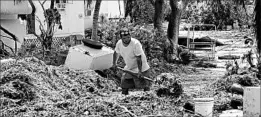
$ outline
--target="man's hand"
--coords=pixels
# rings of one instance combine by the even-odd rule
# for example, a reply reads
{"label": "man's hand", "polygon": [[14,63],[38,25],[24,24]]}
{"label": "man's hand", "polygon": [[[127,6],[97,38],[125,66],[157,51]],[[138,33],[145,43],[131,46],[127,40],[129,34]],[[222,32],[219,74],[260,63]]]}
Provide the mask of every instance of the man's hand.
{"label": "man's hand", "polygon": [[137,75],[138,78],[141,78],[142,76],[142,72],[140,70]]}
{"label": "man's hand", "polygon": [[117,67],[117,65],[115,64],[113,64],[112,69],[114,73],[116,73]]}

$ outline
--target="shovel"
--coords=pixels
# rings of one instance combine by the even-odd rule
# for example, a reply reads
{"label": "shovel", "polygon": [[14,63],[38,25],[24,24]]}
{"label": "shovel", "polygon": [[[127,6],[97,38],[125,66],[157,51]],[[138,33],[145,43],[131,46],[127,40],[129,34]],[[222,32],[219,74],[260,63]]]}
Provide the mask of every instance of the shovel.
{"label": "shovel", "polygon": [[[119,69],[125,72],[125,73],[129,73],[130,74],[137,77],[137,73],[131,72],[133,71],[122,69],[124,68],[116,67]],[[148,80],[152,82],[153,82],[155,81],[145,76],[141,76],[141,78]]]}

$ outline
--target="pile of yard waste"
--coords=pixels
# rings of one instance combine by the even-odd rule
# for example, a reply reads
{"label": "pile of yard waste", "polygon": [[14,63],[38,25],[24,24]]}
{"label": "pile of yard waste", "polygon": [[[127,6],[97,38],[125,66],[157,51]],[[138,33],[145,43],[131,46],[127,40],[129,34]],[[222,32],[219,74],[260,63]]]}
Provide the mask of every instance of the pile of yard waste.
{"label": "pile of yard waste", "polygon": [[[93,71],[72,70],[62,66],[59,67],[47,65],[42,61],[34,57],[30,57],[26,58],[20,59],[13,63],[1,67],[0,85],[0,108],[1,112],[0,116],[6,117],[11,116],[94,116],[92,115],[101,116],[130,116],[153,115],[175,115],[179,116],[184,114],[183,108],[180,108],[189,97],[185,94],[183,92],[182,86],[176,77],[170,78],[165,77],[171,77],[165,74],[159,76],[158,79],[157,86],[148,92],[142,92],[136,91],[127,96],[121,95],[114,80],[102,77]],[[163,91],[160,96],[156,95],[164,88],[167,93]]]}
{"label": "pile of yard waste", "polygon": [[86,109],[88,109],[91,103],[95,103],[94,98],[94,97],[106,95],[113,91],[117,90],[117,87],[114,81],[102,78],[93,71],[76,71],[68,69],[64,67],[60,67],[48,66],[44,62],[32,57],[33,58],[27,58],[16,61],[16,63],[3,67],[4,69],[1,70],[0,83],[1,84],[0,89],[1,93],[0,98],[0,104],[1,116],[8,116],[12,115],[21,116],[55,116],[66,115],[70,116],[78,115],[82,115]]}

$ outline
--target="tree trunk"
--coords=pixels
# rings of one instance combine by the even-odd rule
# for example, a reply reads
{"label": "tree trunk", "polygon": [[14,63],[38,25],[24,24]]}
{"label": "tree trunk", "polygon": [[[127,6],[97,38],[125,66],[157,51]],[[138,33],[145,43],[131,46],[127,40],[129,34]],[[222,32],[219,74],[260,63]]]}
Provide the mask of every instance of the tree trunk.
{"label": "tree trunk", "polygon": [[54,4],[55,0],[51,0],[50,9],[54,9]]}
{"label": "tree trunk", "polygon": [[257,48],[258,54],[261,55],[261,1],[260,0],[256,0],[256,20],[255,18],[256,22],[256,34]]}
{"label": "tree trunk", "polygon": [[124,17],[126,13],[125,9],[126,11],[127,0],[123,0],[124,7],[123,5],[124,9],[123,7],[124,11]]}
{"label": "tree trunk", "polygon": [[260,0],[256,0],[255,9],[256,15],[255,19],[256,23],[256,36],[257,50],[258,54],[257,52],[259,58],[257,58],[258,60],[258,64],[257,66],[259,71],[258,74],[259,78],[261,78],[261,2]]}
{"label": "tree trunk", "polygon": [[29,29],[28,32],[29,34],[33,34],[35,31],[35,15],[36,9],[34,4],[32,0],[28,0],[30,5],[32,8],[32,13],[27,15],[28,20],[26,21],[28,21],[27,24],[27,28]]}
{"label": "tree trunk", "polygon": [[170,0],[171,12],[170,18],[167,31],[167,35],[171,45],[173,48],[173,52],[175,60],[176,59],[178,58],[177,51],[178,43],[179,27],[180,20],[181,14],[181,9],[178,8],[178,0]]}
{"label": "tree trunk", "polygon": [[154,17],[154,28],[159,30],[162,31],[163,30],[162,27],[163,18],[164,14],[163,9],[164,4],[164,0],[156,0],[154,4],[155,8],[154,6],[155,10]]}
{"label": "tree trunk", "polygon": [[99,13],[100,7],[102,0],[96,0],[95,8],[93,18],[93,22],[92,35],[91,39],[97,41],[98,41],[97,37],[98,23]]}
{"label": "tree trunk", "polygon": [[[53,21],[54,19],[50,20],[47,20],[48,24],[47,26],[47,30],[49,30],[49,32],[47,32],[47,35],[45,41],[46,39],[45,44],[46,42],[45,49],[46,49],[50,51],[51,49],[52,44],[53,32],[53,28],[55,28],[51,25],[56,22]],[[49,10],[52,12],[54,12],[54,4],[55,0],[51,0],[51,2]],[[48,19],[50,19],[49,17]]]}

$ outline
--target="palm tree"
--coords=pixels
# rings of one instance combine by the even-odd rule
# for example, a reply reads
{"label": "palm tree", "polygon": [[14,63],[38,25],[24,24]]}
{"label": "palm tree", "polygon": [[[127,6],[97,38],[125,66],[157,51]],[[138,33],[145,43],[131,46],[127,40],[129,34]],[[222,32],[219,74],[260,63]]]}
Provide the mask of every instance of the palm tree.
{"label": "palm tree", "polygon": [[94,8],[93,22],[92,35],[91,39],[95,40],[96,42],[98,40],[97,37],[98,24],[99,12],[102,0],[96,0],[95,9]]}
{"label": "palm tree", "polygon": [[258,65],[257,66],[259,71],[258,74],[260,79],[261,75],[261,2],[260,0],[256,0],[255,3],[255,26],[256,32],[255,30],[256,35],[257,49],[258,59],[257,57],[258,61]]}

